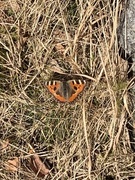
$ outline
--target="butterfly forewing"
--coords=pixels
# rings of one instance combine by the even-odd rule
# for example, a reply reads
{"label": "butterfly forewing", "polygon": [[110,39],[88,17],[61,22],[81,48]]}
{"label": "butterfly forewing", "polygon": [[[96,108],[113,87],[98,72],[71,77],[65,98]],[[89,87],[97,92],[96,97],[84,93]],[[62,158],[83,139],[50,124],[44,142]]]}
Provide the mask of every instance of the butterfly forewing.
{"label": "butterfly forewing", "polygon": [[84,89],[84,88],[86,84],[86,81],[84,80],[72,80],[70,81],[69,82],[69,83],[72,88],[73,89],[75,90],[73,91],[80,92]]}

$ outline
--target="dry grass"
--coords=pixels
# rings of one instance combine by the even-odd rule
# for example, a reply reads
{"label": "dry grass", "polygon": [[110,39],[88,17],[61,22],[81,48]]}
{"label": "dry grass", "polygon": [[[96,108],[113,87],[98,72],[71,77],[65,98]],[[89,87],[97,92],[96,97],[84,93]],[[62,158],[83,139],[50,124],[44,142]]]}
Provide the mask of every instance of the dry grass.
{"label": "dry grass", "polygon": [[[32,146],[37,153],[50,163],[51,172],[44,179],[58,180],[59,179],[71,179],[80,180],[84,179],[99,180],[111,179],[126,180],[131,176],[135,176],[135,166],[133,162],[133,157],[129,142],[128,132],[126,126],[126,110],[123,101],[124,93],[127,86],[126,63],[119,57],[118,52],[116,31],[118,26],[118,20],[122,6],[119,1],[111,2],[108,0],[93,0],[89,1],[75,0],[77,1],[69,0],[65,1],[55,0],[44,1],[28,0],[19,1],[13,0],[0,1],[1,10],[0,66],[0,133],[1,141],[9,139],[9,146],[7,150],[1,151],[0,168],[0,179],[6,180],[11,179],[39,179],[26,165],[27,158],[29,156],[29,147]],[[57,78],[54,72],[60,73],[59,78],[63,79],[64,75],[61,73],[75,74],[81,74],[87,81],[87,86],[82,94],[72,103],[58,103],[46,89],[44,85],[46,80]],[[18,172],[9,172],[4,169],[4,165],[6,161],[16,156],[21,158],[21,164]],[[97,81],[91,81],[91,76]]]}

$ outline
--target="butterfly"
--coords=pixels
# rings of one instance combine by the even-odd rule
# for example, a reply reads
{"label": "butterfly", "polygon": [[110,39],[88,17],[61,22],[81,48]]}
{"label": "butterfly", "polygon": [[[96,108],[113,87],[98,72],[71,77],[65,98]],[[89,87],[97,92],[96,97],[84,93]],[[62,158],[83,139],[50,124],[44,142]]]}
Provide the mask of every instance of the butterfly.
{"label": "butterfly", "polygon": [[71,102],[75,100],[78,95],[82,92],[86,84],[86,81],[84,80],[76,80],[62,81],[64,82],[55,80],[53,81],[49,81],[45,83],[45,84],[47,88],[50,92],[56,99],[62,102]]}

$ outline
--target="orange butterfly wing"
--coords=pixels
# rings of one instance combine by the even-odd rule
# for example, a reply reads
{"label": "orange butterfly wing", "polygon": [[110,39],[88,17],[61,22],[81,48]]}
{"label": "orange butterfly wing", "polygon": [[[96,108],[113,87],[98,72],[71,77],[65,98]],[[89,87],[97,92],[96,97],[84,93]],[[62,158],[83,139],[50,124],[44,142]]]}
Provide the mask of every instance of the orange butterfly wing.
{"label": "orange butterfly wing", "polygon": [[50,82],[46,82],[46,86],[52,95],[58,100],[62,102],[66,102],[67,101],[64,97],[60,96],[61,95],[57,93],[60,88],[61,84],[61,82],[59,81],[48,81]]}
{"label": "orange butterfly wing", "polygon": [[86,84],[86,81],[84,80],[70,80],[65,83],[68,83],[68,88],[66,90],[70,92],[71,96],[67,99],[61,95],[60,91],[59,90],[61,87],[61,83],[63,82],[57,81],[52,81],[46,82],[46,86],[50,92],[56,99],[62,102],[70,102],[74,101],[77,96],[82,92]]}
{"label": "orange butterfly wing", "polygon": [[84,80],[71,80],[69,81],[68,82],[68,83],[70,87],[73,91],[74,92],[68,100],[68,102],[70,102],[74,101],[77,96],[82,92],[86,84],[86,81]]}

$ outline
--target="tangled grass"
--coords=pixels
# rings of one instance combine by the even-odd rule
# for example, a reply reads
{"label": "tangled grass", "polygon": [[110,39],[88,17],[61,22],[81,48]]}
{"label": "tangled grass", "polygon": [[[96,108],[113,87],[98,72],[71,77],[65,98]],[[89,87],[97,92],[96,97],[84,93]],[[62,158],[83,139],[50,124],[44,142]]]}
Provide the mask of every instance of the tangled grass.
{"label": "tangled grass", "polygon": [[[30,156],[29,150],[31,146],[34,150],[48,165],[50,172],[43,179],[59,180],[71,179],[80,180],[84,179],[99,180],[126,180],[135,175],[134,171],[135,167],[133,160],[133,154],[130,147],[128,131],[126,125],[127,121],[126,110],[128,105],[127,100],[127,88],[128,84],[127,75],[127,62],[121,59],[118,53],[117,31],[119,19],[122,9],[121,1],[101,0],[74,0],[60,1],[24,0],[20,1],[14,0],[6,0],[0,2],[1,9],[0,46],[0,118],[0,129],[1,143],[8,140],[9,142],[8,148],[1,151],[0,168],[0,179],[6,180],[11,179],[40,179],[34,172],[30,170],[27,160]],[[49,93],[45,87],[45,81],[52,79],[66,80],[64,78],[75,78],[75,74],[79,74],[80,78],[84,78],[87,82],[85,89],[73,103],[60,103]],[[5,170],[5,162],[14,157],[19,157],[21,160],[18,171],[13,172]]]}

